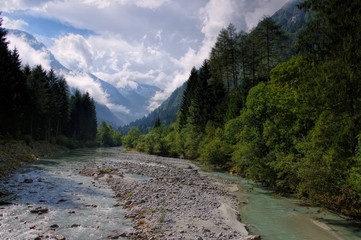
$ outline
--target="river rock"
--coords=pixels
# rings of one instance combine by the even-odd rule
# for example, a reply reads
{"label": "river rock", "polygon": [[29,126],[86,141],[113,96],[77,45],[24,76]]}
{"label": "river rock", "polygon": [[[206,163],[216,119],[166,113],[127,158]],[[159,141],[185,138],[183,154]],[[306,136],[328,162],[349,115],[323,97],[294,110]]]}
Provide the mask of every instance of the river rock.
{"label": "river rock", "polygon": [[48,208],[38,207],[32,210],[30,210],[31,213],[40,214],[38,215],[45,213],[46,213],[50,210]]}
{"label": "river rock", "polygon": [[50,226],[50,229],[54,230],[60,227],[59,226],[58,224],[54,224]]}
{"label": "river rock", "polygon": [[261,239],[261,236],[259,235],[250,235],[246,237],[246,240],[254,240]]}
{"label": "river rock", "polygon": [[31,179],[26,179],[25,178],[24,183],[33,183],[33,180]]}
{"label": "river rock", "polygon": [[66,240],[66,238],[62,235],[55,235],[55,239],[58,240]]}
{"label": "river rock", "polygon": [[108,239],[118,239],[120,236],[120,234],[117,233],[107,236]]}

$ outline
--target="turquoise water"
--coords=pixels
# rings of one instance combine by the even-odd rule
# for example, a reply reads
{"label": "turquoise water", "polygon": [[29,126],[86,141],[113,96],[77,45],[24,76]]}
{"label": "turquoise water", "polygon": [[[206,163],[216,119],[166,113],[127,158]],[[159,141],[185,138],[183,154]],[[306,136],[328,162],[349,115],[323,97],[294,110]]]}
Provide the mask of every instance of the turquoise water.
{"label": "turquoise water", "polygon": [[219,177],[233,181],[239,185],[241,189],[238,194],[241,202],[244,202],[240,208],[241,217],[241,221],[247,224],[251,233],[256,234],[260,234],[264,240],[349,240],[361,239],[361,224],[355,222],[349,221],[342,217],[319,208],[302,206],[300,201],[295,199],[290,199],[273,195],[271,191],[257,186],[253,183],[246,180],[240,177],[231,175],[226,173],[204,173],[208,175]]}

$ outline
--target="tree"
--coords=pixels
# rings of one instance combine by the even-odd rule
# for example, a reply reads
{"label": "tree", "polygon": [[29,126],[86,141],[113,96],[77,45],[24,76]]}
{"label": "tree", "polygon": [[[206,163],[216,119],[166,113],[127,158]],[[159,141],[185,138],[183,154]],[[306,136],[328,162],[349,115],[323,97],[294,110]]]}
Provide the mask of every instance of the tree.
{"label": "tree", "polygon": [[25,126],[25,114],[27,99],[25,80],[21,70],[21,63],[17,49],[10,51],[8,48],[8,43],[6,40],[6,30],[2,27],[2,18],[0,18],[0,135],[2,134],[17,138],[19,134],[23,133]]}
{"label": "tree", "polygon": [[260,68],[258,71],[261,77],[268,81],[270,80],[270,72],[272,68],[282,61],[285,61],[284,56],[288,56],[285,52],[288,39],[284,32],[278,24],[270,17],[265,17],[257,26],[254,31],[255,35],[256,44],[259,49],[261,55]]}
{"label": "tree", "polygon": [[240,55],[239,36],[234,25],[230,23],[227,28],[221,30],[219,34],[215,46],[211,49],[210,64],[212,70],[212,74],[216,81],[225,82],[226,87],[228,92],[232,90],[237,91],[238,87],[238,82]]}
{"label": "tree", "polygon": [[71,98],[70,101],[70,136],[80,141],[94,141],[96,138],[97,125],[96,118],[96,112],[95,108],[94,101],[90,96],[89,93],[81,94],[77,89],[75,93]]}
{"label": "tree", "polygon": [[193,97],[197,80],[198,78],[198,72],[194,66],[191,71],[190,75],[187,81],[187,86],[183,94],[183,97],[182,102],[179,109],[179,128],[182,129],[185,125],[187,121],[189,110],[189,108],[191,104],[191,100]]}
{"label": "tree", "polygon": [[138,128],[132,127],[128,133],[127,135],[123,136],[122,141],[123,145],[129,148],[135,148],[137,144],[137,142],[140,137],[141,136]]}

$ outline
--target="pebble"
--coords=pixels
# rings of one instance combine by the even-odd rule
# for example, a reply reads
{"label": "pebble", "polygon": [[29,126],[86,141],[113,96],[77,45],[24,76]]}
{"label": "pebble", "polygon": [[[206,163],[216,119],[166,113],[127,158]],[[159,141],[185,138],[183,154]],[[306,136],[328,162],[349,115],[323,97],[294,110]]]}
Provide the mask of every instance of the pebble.
{"label": "pebble", "polygon": [[[120,154],[119,159],[130,161],[109,162],[102,164],[93,163],[93,166],[88,165],[79,173],[104,181],[113,189],[115,198],[120,202],[119,206],[126,208],[130,211],[125,217],[133,219],[133,226],[135,230],[131,235],[133,239],[186,239],[227,239],[230,228],[216,209],[220,207],[221,203],[216,199],[220,197],[229,199],[234,209],[237,209],[239,202],[235,196],[225,191],[223,185],[219,184],[215,184],[216,180],[212,178],[200,175],[193,167],[189,168],[190,165],[185,165],[183,169],[173,166],[186,161],[159,157],[140,154]],[[233,239],[246,239],[239,231],[231,232],[229,237]],[[145,176],[149,178],[130,179],[122,177],[126,174]],[[100,169],[112,169],[111,173],[101,173]],[[202,221],[207,221],[207,226],[210,224],[208,228],[203,227]],[[110,178],[104,178],[104,174],[109,174]],[[183,225],[178,225],[179,220]],[[187,231],[184,230],[186,225]]]}

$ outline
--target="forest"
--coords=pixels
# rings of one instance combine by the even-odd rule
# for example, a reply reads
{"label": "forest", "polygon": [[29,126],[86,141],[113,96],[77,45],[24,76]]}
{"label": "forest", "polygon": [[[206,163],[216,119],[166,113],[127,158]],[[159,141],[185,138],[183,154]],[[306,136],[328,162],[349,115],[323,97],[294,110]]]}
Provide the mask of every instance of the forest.
{"label": "forest", "polygon": [[294,39],[290,38],[272,18],[265,16],[250,33],[240,32],[232,24],[221,30],[209,56],[199,69],[193,68],[190,73],[176,121],[169,126],[163,126],[159,117],[150,132],[144,135],[135,127],[131,128],[127,135],[122,138],[124,146],[152,154],[179,157],[198,160],[206,164],[238,174],[261,183],[279,193],[287,195],[291,194],[354,218],[361,218],[361,70],[360,66],[361,54],[360,48],[361,40],[361,1],[347,0],[305,0],[297,6],[313,17]]}
{"label": "forest", "polygon": [[23,67],[17,49],[9,50],[6,38],[6,30],[1,27],[2,20],[0,17],[0,125],[0,138],[1,142],[6,142],[10,140],[24,140],[28,144],[33,140],[45,140],[72,148],[96,145],[97,126],[94,102],[88,93],[81,94],[77,89],[71,95],[65,79],[61,76],[58,76],[53,69],[47,71],[40,65],[33,67],[28,66]]}

